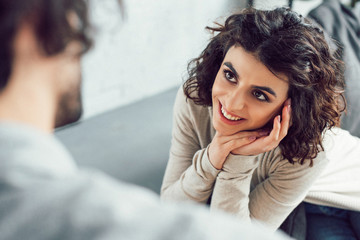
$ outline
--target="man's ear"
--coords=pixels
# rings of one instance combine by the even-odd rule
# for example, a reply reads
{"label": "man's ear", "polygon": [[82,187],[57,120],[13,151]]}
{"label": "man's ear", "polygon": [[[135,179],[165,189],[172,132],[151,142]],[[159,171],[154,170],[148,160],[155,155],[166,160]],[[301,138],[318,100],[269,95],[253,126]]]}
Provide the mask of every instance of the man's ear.
{"label": "man's ear", "polygon": [[13,44],[14,61],[24,61],[34,60],[34,58],[37,58],[43,55],[42,51],[40,47],[37,39],[35,35],[33,27],[28,23],[22,23],[19,27],[16,34],[15,33],[15,38]]}
{"label": "man's ear", "polygon": [[57,60],[56,56],[48,56],[42,48],[36,35],[33,27],[28,23],[24,23],[19,27],[14,39],[13,48],[13,61],[12,63],[13,71],[32,68],[32,70],[39,69],[43,71],[53,69],[55,65],[53,63]]}

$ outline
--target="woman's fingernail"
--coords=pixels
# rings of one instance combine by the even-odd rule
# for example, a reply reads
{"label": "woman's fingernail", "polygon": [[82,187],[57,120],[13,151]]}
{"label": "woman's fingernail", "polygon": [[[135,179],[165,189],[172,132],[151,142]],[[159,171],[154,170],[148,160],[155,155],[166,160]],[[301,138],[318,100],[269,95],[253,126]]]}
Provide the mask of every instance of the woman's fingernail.
{"label": "woman's fingernail", "polygon": [[256,136],[250,136],[248,139],[251,141],[255,140],[256,138]]}
{"label": "woman's fingernail", "polygon": [[277,120],[280,124],[280,119],[281,121],[280,116],[280,115],[277,116]]}
{"label": "woman's fingernail", "polygon": [[286,108],[287,113],[289,113],[291,108],[291,99],[290,98],[286,100],[284,104],[284,108],[285,106]]}
{"label": "woman's fingernail", "polygon": [[286,106],[291,105],[291,99],[289,99],[291,98],[287,99],[284,105]]}

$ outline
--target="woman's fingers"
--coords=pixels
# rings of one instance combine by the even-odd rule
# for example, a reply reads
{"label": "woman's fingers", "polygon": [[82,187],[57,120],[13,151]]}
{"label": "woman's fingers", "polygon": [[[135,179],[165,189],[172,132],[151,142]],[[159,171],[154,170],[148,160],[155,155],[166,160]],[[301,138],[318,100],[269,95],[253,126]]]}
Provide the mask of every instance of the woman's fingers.
{"label": "woman's fingers", "polygon": [[260,137],[268,135],[270,133],[267,131],[262,130],[258,131],[241,132],[228,136],[220,135],[217,131],[215,136],[210,144],[208,152],[208,156],[211,163],[216,169],[221,169],[224,162],[229,153],[233,150],[244,146],[249,144],[253,142]]}
{"label": "woman's fingers", "polygon": [[218,136],[218,137],[222,139],[220,140],[222,143],[226,143],[231,141],[233,140],[247,138],[255,138],[255,139],[260,137],[269,135],[269,131],[267,130],[260,130],[256,131],[244,131],[233,134],[234,135]]}
{"label": "woman's fingers", "polygon": [[224,144],[228,150],[229,149],[230,152],[235,149],[251,143],[255,141],[257,138],[257,137],[253,135],[249,135],[251,136],[244,137],[233,139]]}
{"label": "woman's fingers", "polygon": [[248,144],[256,140],[257,136],[261,135],[263,133],[251,132],[243,132],[236,135],[228,136],[220,135],[217,131],[210,145],[208,151],[208,156],[211,163],[216,169],[221,169],[224,162],[229,153],[235,148]]}
{"label": "woman's fingers", "polygon": [[287,99],[284,104],[284,106],[282,110],[282,119],[279,115],[274,118],[273,127],[268,140],[274,141],[275,144],[271,144],[277,146],[283,138],[287,135],[290,124],[291,112],[291,99]]}
{"label": "woman's fingers", "polygon": [[291,99],[287,99],[284,104],[284,106],[282,110],[282,116],[281,127],[280,136],[282,140],[287,134],[290,126],[291,114]]}
{"label": "woman's fingers", "polygon": [[258,147],[260,152],[265,152],[270,150],[277,146],[280,141],[281,141],[280,137],[281,127],[281,120],[280,115],[278,115],[274,118],[273,123],[273,128],[268,136],[258,140],[262,140],[257,142],[258,143]]}

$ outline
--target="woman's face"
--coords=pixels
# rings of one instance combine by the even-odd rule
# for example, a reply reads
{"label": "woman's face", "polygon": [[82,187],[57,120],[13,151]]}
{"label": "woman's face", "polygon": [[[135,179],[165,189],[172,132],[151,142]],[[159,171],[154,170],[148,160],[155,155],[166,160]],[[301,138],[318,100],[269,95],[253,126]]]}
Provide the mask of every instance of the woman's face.
{"label": "woman's face", "polygon": [[231,135],[238,132],[246,130],[253,130],[261,128],[279,114],[285,101],[289,97],[287,96],[289,85],[286,76],[278,73],[279,77],[275,76],[270,70],[255,57],[239,46],[233,46],[228,51],[217,74],[212,90],[213,116],[213,125],[217,132],[223,135]]}

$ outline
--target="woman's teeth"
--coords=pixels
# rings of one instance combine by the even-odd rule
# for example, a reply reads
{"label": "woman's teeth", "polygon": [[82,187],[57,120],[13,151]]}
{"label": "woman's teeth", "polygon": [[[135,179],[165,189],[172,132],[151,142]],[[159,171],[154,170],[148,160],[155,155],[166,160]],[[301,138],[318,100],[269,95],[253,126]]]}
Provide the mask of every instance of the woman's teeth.
{"label": "woman's teeth", "polygon": [[241,119],[241,118],[233,116],[227,113],[223,108],[222,106],[221,111],[224,117],[228,119],[229,120],[236,121]]}

